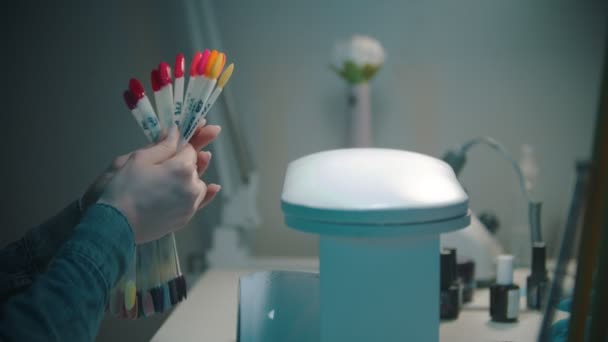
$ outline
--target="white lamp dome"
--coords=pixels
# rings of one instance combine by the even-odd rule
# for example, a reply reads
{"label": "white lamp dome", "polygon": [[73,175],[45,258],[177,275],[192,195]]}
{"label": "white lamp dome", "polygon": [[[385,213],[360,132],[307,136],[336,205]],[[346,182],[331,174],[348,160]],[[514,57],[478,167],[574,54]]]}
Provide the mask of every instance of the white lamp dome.
{"label": "white lamp dome", "polygon": [[[467,215],[468,207],[468,198],[449,165],[438,159],[414,152],[388,149],[363,148],[334,150],[317,153],[298,159],[290,163],[287,170],[283,189],[282,200],[286,214],[297,214],[289,209],[298,208],[310,208],[315,210],[320,219],[327,219],[338,212],[350,212],[349,217],[358,222],[365,220],[365,216],[373,212],[385,214],[379,220],[386,223],[418,223],[448,219]],[[377,223],[378,216],[374,215],[373,221]]]}

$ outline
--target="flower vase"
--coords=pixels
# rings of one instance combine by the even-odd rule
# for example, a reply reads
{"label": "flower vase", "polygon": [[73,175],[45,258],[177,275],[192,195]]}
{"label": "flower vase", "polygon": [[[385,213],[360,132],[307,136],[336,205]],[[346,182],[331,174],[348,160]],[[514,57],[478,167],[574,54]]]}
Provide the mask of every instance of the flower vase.
{"label": "flower vase", "polygon": [[350,86],[348,100],[348,109],[350,117],[350,133],[349,135],[350,147],[371,147],[372,143],[372,130],[371,109],[370,88],[368,82],[362,82]]}

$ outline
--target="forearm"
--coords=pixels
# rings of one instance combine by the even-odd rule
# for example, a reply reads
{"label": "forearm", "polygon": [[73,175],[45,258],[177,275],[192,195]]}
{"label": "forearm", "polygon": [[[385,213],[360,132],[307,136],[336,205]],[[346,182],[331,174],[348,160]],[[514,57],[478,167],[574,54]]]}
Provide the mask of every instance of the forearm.
{"label": "forearm", "polygon": [[38,271],[44,271],[47,265],[59,248],[67,239],[82,217],[77,201],[74,201],[58,213],[41,224],[31,229],[20,239],[4,247],[0,252],[0,272],[5,273],[11,273],[21,270],[28,269],[33,272]]}
{"label": "forearm", "polygon": [[11,243],[0,250],[0,303],[4,302],[7,298],[27,288],[34,280],[38,274],[45,271],[48,264],[62,244],[66,241],[81,218],[81,213],[76,200],[55,215],[40,225],[31,229],[20,239]]}
{"label": "forearm", "polygon": [[28,290],[9,299],[3,307],[0,325],[0,337],[6,337],[10,340],[37,340],[80,341],[93,340],[97,332],[111,288],[132,261],[135,247],[132,231],[124,216],[112,207],[101,205],[95,205],[88,210],[81,222],[74,229],[70,238],[58,251],[46,272],[42,273]]}
{"label": "forearm", "polygon": [[46,267],[55,255],[59,249],[70,236],[82,218],[82,216],[77,200],[73,202],[57,214],[40,225],[30,230],[24,237],[29,249],[31,260],[40,272],[45,271]]}

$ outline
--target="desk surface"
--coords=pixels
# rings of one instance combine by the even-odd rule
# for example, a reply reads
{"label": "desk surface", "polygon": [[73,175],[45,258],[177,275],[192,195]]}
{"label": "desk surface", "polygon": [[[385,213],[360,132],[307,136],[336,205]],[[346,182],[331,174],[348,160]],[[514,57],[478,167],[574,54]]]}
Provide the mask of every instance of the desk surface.
{"label": "desk surface", "polygon": [[[178,305],[153,338],[152,341],[185,341],[234,342],[236,337],[238,282],[240,276],[260,270],[285,270],[318,271],[318,260],[310,259],[260,259],[243,269],[211,269],[200,278],[189,291],[188,299]],[[487,289],[477,289],[472,303],[466,304],[457,320],[440,323],[440,340],[453,342],[495,341],[504,341],[521,342],[534,340],[542,318],[541,312],[527,310],[524,297],[521,298],[519,322],[506,324],[490,322],[488,310],[489,294]],[[515,270],[514,281],[521,286],[525,286],[525,278],[529,272],[525,270]],[[565,317],[564,313],[558,312],[557,319]]]}

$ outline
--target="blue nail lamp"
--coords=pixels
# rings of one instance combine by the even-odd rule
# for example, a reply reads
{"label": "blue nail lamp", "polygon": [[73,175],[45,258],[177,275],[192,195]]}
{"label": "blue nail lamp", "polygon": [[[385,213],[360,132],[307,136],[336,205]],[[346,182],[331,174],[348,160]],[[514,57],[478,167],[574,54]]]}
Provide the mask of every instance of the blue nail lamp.
{"label": "blue nail lamp", "polygon": [[321,341],[439,341],[439,234],[469,226],[468,198],[449,165],[438,159],[418,153],[390,149],[358,148],[327,151],[306,156],[289,163],[282,193],[282,207],[287,225],[294,229],[320,235],[320,320]]}

